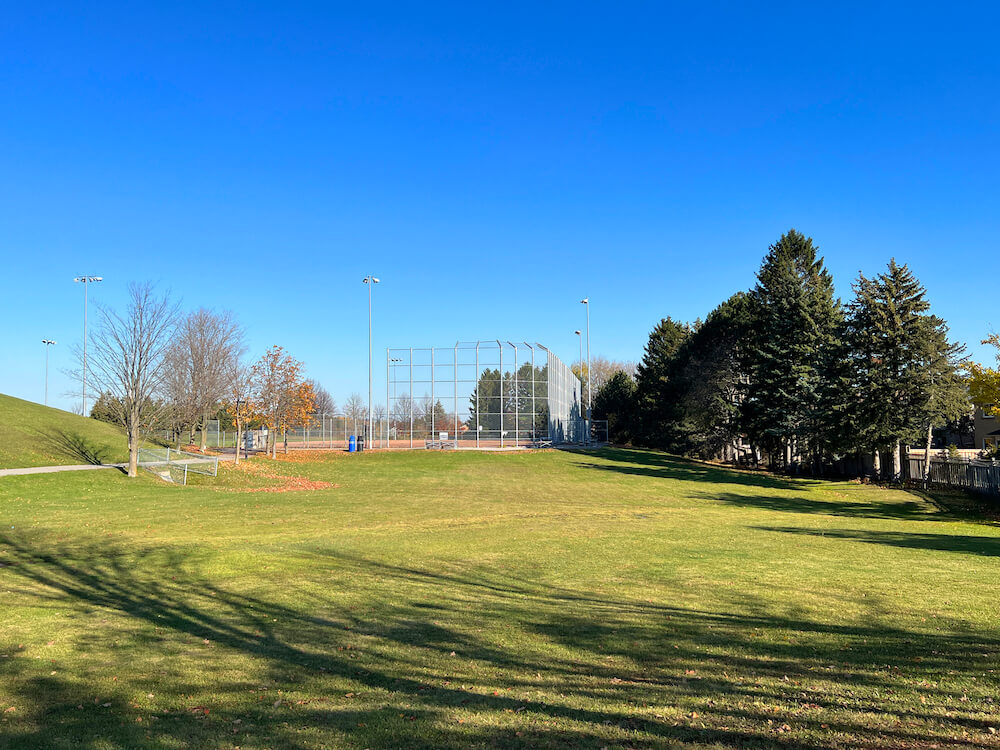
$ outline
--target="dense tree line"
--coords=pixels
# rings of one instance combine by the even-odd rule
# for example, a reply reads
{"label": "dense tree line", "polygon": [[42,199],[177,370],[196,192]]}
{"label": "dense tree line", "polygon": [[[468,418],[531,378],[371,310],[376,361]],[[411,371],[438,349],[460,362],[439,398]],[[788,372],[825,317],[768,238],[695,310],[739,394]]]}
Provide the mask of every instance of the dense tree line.
{"label": "dense tree line", "polygon": [[608,418],[610,439],[674,452],[768,465],[772,468],[820,474],[847,459],[872,467],[877,474],[899,478],[903,444],[930,446],[931,429],[969,413],[968,387],[963,377],[964,348],[950,340],[946,322],[931,313],[925,290],[907,267],[891,260],[885,271],[870,279],[861,273],[853,285],[853,299],[846,305],[835,295],[833,280],[811,238],[791,229],[767,250],[753,288],[725,300],[703,320],[688,325],[665,317],[651,332],[634,380],[623,372],[611,377],[595,396],[595,418]]}

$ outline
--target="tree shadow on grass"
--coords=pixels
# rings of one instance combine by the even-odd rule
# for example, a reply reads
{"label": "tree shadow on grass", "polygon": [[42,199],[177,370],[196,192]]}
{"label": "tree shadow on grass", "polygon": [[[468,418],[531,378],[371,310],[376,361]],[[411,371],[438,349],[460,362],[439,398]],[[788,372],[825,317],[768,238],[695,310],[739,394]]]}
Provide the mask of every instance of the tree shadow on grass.
{"label": "tree shadow on grass", "polygon": [[756,530],[838,539],[905,548],[952,552],[989,557],[1000,557],[1000,537],[882,531],[831,529],[820,530],[795,527],[776,527],[758,526]]}
{"label": "tree shadow on grass", "polygon": [[58,428],[52,428],[44,431],[36,431],[36,435],[44,446],[58,455],[65,457],[83,464],[102,465],[108,462],[112,455],[112,449],[108,446],[89,439],[79,433]]}
{"label": "tree shadow on grass", "polygon": [[[210,561],[189,550],[165,547],[125,548],[109,541],[69,545],[39,534],[0,536],[5,562],[0,579],[8,595],[94,622],[71,646],[85,665],[50,669],[41,644],[1,644],[0,675],[19,712],[0,723],[0,738],[12,747],[150,748],[220,746],[301,748],[318,746],[462,748],[473,747],[780,747],[792,750],[853,744],[905,746],[934,740],[965,747],[993,746],[987,730],[996,679],[982,679],[1000,647],[994,634],[962,633],[931,634],[876,626],[822,623],[733,604],[732,610],[690,609],[549,584],[467,565],[399,566],[324,549],[309,553],[313,587],[300,580],[253,594],[221,586],[204,572]],[[948,670],[950,684],[978,675],[967,696],[937,683]],[[109,633],[108,618],[126,623]],[[890,704],[880,699],[888,690],[897,695]],[[873,726],[873,714],[888,718]]]}
{"label": "tree shadow on grass", "polygon": [[[745,491],[703,491],[696,489],[688,493],[709,500],[730,505],[776,511],[837,516],[910,520],[955,520],[955,514],[944,512],[923,498],[906,501],[874,499],[875,494],[838,492],[835,483],[821,479],[795,479],[714,466],[652,451],[616,448],[601,449],[595,454],[610,463],[581,463],[585,468],[621,474],[679,480],[704,485],[740,485],[749,488]],[[780,491],[801,491],[815,487],[826,489],[828,493],[806,496],[799,494],[758,494],[752,488],[762,488]],[[842,500],[829,500],[829,494],[842,495]]]}
{"label": "tree shadow on grass", "polygon": [[579,455],[599,457],[608,463],[582,462],[582,466],[592,469],[628,475],[722,484],[734,484],[775,489],[801,489],[804,485],[822,483],[822,480],[786,478],[747,470],[742,471],[681,458],[665,453],[649,450],[618,448],[603,448],[594,453]]}
{"label": "tree shadow on grass", "polygon": [[818,496],[807,497],[792,495],[762,495],[727,492],[719,493],[705,492],[698,494],[706,500],[720,502],[728,505],[781,512],[813,514],[843,517],[930,521],[954,520],[953,516],[940,511],[923,500],[905,501],[851,500],[831,500]]}

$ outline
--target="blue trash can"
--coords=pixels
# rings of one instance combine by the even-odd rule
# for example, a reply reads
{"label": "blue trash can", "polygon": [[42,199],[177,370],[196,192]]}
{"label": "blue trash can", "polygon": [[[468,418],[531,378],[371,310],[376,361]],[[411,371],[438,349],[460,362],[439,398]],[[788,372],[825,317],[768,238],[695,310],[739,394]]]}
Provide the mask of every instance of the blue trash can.
{"label": "blue trash can", "polygon": [[348,448],[348,452],[356,452],[357,448],[357,439],[355,435],[350,435],[349,439]]}

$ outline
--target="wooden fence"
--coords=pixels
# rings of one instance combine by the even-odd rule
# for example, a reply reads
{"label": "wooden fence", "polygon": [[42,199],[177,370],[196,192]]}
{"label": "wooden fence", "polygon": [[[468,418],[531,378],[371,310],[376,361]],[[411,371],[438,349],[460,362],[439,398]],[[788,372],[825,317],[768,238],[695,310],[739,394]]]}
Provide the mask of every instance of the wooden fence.
{"label": "wooden fence", "polygon": [[[980,460],[954,459],[937,459],[932,456],[929,479],[932,484],[961,488],[987,495],[1000,496],[1000,462]],[[920,481],[923,477],[924,458],[911,456],[908,462],[909,478]]]}

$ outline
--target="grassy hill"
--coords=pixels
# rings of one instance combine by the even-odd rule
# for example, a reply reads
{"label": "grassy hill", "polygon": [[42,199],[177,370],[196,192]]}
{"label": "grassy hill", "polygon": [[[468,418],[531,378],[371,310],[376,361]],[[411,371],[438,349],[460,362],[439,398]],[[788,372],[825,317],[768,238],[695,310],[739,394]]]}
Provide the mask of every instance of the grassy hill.
{"label": "grassy hill", "polygon": [[124,433],[112,425],[54,408],[0,394],[0,469],[38,466],[120,462],[127,459],[127,448]]}

